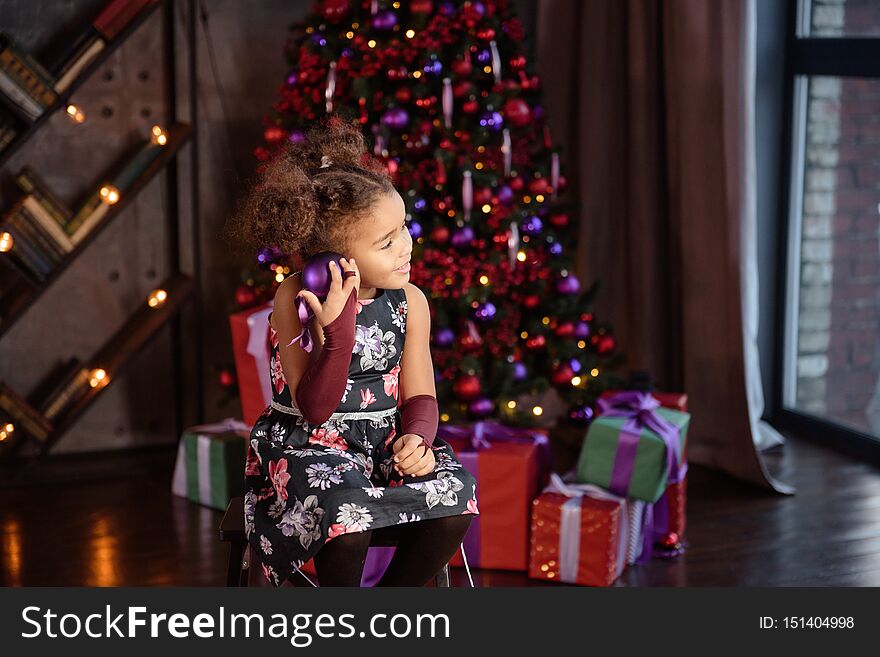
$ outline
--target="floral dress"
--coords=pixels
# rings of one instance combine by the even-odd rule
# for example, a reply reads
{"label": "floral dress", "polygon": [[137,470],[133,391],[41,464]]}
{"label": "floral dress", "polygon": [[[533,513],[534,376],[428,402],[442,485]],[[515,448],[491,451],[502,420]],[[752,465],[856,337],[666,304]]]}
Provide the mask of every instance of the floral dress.
{"label": "floral dress", "polygon": [[265,577],[278,587],[298,568],[315,555],[326,541],[342,534],[370,530],[401,523],[461,514],[478,514],[475,479],[461,464],[449,444],[436,436],[432,446],[436,463],[434,471],[423,476],[400,476],[393,468],[391,443],[401,430],[398,383],[406,330],[407,306],[405,289],[379,290],[375,298],[356,301],[356,335],[345,391],[335,413],[323,425],[310,424],[295,407],[281,368],[278,335],[270,328],[271,350],[270,367],[274,398],[252,428],[246,465],[244,508],[246,534],[254,556],[260,560]]}

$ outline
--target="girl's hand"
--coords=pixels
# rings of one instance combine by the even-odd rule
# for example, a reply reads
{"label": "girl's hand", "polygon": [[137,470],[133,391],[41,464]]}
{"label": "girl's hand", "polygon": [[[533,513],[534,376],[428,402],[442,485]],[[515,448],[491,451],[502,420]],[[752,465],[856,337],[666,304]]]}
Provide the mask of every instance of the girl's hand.
{"label": "girl's hand", "polygon": [[343,257],[340,261],[343,271],[354,271],[356,275],[347,277],[343,282],[342,274],[337,267],[335,261],[331,261],[328,265],[331,273],[331,285],[323,305],[314,293],[308,290],[301,290],[296,297],[303,297],[311,308],[320,326],[326,326],[335,320],[341,313],[352,291],[356,294],[359,289],[360,279],[359,271],[354,260],[348,260]]}
{"label": "girl's hand", "polygon": [[395,465],[395,470],[402,475],[421,476],[433,472],[435,465],[434,453],[421,436],[414,434],[405,434],[391,444],[395,453],[393,458]]}

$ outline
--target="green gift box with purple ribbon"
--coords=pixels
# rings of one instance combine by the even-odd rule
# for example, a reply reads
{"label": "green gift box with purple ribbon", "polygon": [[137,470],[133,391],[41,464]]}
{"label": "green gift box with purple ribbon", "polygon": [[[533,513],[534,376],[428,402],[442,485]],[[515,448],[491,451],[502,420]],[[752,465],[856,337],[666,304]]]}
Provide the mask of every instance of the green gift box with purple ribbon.
{"label": "green gift box with purple ribbon", "polygon": [[662,407],[650,393],[635,391],[619,392],[608,399],[598,399],[599,413],[590,426],[580,452],[576,473],[576,482],[595,484],[619,496],[632,498],[654,503],[662,496],[668,484],[677,483],[683,479],[687,471],[686,440],[691,414]]}

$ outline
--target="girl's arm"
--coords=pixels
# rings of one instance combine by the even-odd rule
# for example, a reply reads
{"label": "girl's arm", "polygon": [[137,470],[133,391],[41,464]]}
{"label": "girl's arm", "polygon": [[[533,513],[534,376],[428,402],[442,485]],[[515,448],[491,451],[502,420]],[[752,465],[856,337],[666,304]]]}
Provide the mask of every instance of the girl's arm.
{"label": "girl's arm", "polygon": [[401,359],[400,386],[402,435],[415,434],[421,436],[430,445],[434,442],[439,422],[433,364],[430,349],[430,311],[427,299],[421,289],[408,282],[405,287],[407,299],[407,314],[405,343]]}

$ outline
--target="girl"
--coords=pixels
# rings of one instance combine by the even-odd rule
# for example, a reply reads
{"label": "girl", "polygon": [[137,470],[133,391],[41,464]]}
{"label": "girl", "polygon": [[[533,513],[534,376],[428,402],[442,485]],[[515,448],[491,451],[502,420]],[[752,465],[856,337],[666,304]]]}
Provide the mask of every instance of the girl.
{"label": "girl", "polygon": [[[477,509],[475,478],[463,468],[450,446],[437,436],[438,410],[429,344],[430,320],[428,301],[420,289],[408,282],[413,242],[405,224],[406,208],[383,165],[369,157],[360,129],[337,119],[327,119],[309,128],[305,142],[287,145],[266,167],[239,214],[238,236],[277,246],[306,260],[322,250],[344,254],[341,271],[330,263],[331,288],[324,302],[302,287],[301,276],[291,275],[278,288],[270,317],[272,401],[252,429],[245,475],[245,524],[248,541],[268,580],[276,587],[313,556],[320,586],[359,586],[372,531],[394,531],[399,537],[398,547],[378,586],[423,586],[449,561],[461,542]],[[315,317],[303,327],[294,304],[302,296]]]}

